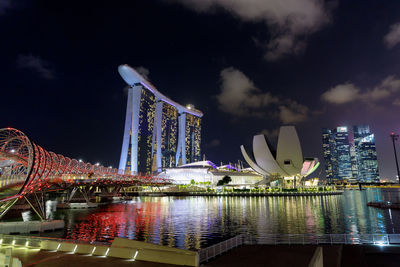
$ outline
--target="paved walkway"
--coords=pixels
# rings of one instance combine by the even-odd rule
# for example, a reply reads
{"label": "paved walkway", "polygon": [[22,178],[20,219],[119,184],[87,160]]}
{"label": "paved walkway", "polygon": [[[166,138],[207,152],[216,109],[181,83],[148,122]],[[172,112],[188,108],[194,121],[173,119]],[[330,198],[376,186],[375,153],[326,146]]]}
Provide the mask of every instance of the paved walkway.
{"label": "paved walkway", "polygon": [[127,260],[109,257],[91,256],[74,254],[70,254],[61,252],[57,252],[41,251],[37,249],[13,248],[12,253],[13,257],[16,257],[20,259],[24,267],[32,266],[43,267],[81,267],[79,266],[87,267],[91,266],[100,267],[110,266],[119,267],[129,266],[144,267],[171,267],[176,265],[163,264],[148,262]]}
{"label": "paved walkway", "polygon": [[[239,266],[256,267],[260,266],[279,267],[299,267],[303,266],[307,267],[317,246],[313,245],[245,245],[234,249],[204,264],[204,266]],[[350,267],[361,266],[365,267],[380,266],[388,267],[395,266],[400,266],[400,246],[391,245],[382,247],[374,245],[322,245],[323,253],[324,267]]]}

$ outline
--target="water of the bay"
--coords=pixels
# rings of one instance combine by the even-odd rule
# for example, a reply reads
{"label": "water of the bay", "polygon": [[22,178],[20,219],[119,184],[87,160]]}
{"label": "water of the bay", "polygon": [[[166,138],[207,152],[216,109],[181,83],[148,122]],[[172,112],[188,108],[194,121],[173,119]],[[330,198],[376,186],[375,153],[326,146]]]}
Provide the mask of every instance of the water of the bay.
{"label": "water of the bay", "polygon": [[397,202],[400,196],[400,191],[396,189],[368,189],[366,190],[345,190],[343,195],[288,197],[151,197],[136,197],[129,201],[106,204],[94,209],[76,210],[57,210],[51,215],[56,219],[64,219],[66,224],[64,232],[59,234],[64,238],[91,241],[100,241],[111,242],[114,237],[123,237],[186,249],[199,249],[241,233],[258,237],[262,237],[269,234],[299,234],[352,233],[357,234],[384,233],[400,233],[400,210],[380,209],[366,206],[367,202],[383,200]]}

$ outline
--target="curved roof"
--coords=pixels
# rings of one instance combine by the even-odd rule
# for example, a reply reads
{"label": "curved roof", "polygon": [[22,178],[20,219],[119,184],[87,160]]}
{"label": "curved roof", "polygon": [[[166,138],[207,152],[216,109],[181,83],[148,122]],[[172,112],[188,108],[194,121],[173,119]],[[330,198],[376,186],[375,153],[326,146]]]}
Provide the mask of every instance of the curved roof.
{"label": "curved roof", "polygon": [[182,165],[177,168],[195,167],[210,167],[216,169],[217,167],[213,162],[209,161],[197,161],[199,162],[194,162]]}
{"label": "curved roof", "polygon": [[296,130],[294,126],[281,126],[280,129],[278,139],[276,160],[280,166],[284,169],[284,171],[290,175],[295,175],[301,172],[303,161],[303,156],[301,147],[298,135]]}
{"label": "curved roof", "polygon": [[217,169],[226,170],[238,171],[237,172],[240,170],[234,166],[230,164],[226,164],[228,165],[225,165],[217,167]]}
{"label": "curved roof", "polygon": [[243,145],[241,147],[242,155],[253,170],[265,176],[270,176],[278,174],[282,177],[287,177],[300,176],[304,177],[309,175],[318,168],[319,163],[317,158],[306,159],[304,160],[299,139],[296,130],[294,126],[281,126],[279,135],[276,156],[271,152],[271,148],[268,143],[264,135],[257,135],[253,137],[253,153],[255,161],[252,159],[246,151]]}
{"label": "curved roof", "polygon": [[153,85],[142,76],[134,69],[128,65],[125,64],[118,67],[118,71],[121,76],[128,85],[133,86],[139,83],[149,90],[159,99],[171,105],[176,107],[180,113],[185,112],[194,115],[198,117],[202,117],[203,113],[189,105],[187,107],[180,104],[172,100],[164,95],[156,89],[154,85]]}

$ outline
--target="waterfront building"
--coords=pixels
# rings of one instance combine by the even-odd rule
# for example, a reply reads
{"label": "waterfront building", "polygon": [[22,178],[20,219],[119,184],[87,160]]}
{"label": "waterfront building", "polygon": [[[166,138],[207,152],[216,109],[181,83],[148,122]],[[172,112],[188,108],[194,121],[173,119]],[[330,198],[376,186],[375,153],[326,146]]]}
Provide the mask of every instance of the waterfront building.
{"label": "waterfront building", "polygon": [[352,179],[353,175],[352,170],[352,165],[350,151],[350,145],[349,141],[348,128],[345,126],[341,126],[333,129],[332,130],[325,128],[322,129],[322,138],[325,162],[326,176],[328,183],[348,181]]}
{"label": "waterfront building", "polygon": [[353,126],[353,131],[354,141],[349,141],[349,134],[348,127],[344,126],[334,128],[333,130],[325,128],[322,129],[322,141],[325,164],[326,178],[329,183],[348,181],[353,183],[357,181],[364,182],[379,182],[379,174],[374,135],[370,131],[368,126]]}
{"label": "waterfront building", "polygon": [[375,141],[374,134],[371,133],[369,126],[365,125],[355,126],[353,128],[355,149],[357,157],[358,177],[359,182],[379,182],[379,173]]}
{"label": "waterfront building", "polygon": [[335,143],[333,139],[332,132],[330,129],[324,128],[322,130],[322,137],[323,151],[325,163],[325,166],[326,178],[329,183],[333,182],[334,174],[335,176],[337,171],[336,152]]}
{"label": "waterfront building", "polygon": [[204,114],[192,105],[183,106],[177,103],[160,93],[155,87],[132,68],[127,65],[121,65],[118,69],[121,76],[129,86],[125,125],[119,168],[122,172],[131,174],[159,172],[168,167],[174,167],[183,164],[199,161],[201,157],[201,118]]}
{"label": "waterfront building", "polygon": [[284,185],[291,184],[295,187],[299,183],[318,168],[319,163],[317,158],[304,158],[302,152],[301,145],[296,130],[294,126],[281,126],[279,133],[276,151],[272,146],[264,134],[253,136],[253,149],[252,154],[247,153],[243,145],[241,147],[241,151],[244,158],[253,170],[263,176],[266,183],[272,182],[274,180],[283,179]]}
{"label": "waterfront building", "polygon": [[357,159],[357,155],[356,153],[354,141],[352,142],[350,142],[350,152],[351,164],[352,174],[352,178],[349,179],[350,183],[355,183],[357,182],[358,170]]}
{"label": "waterfront building", "polygon": [[172,180],[174,184],[190,184],[193,182],[205,185],[217,185],[218,181],[222,179],[225,175],[231,178],[230,186],[253,186],[262,181],[264,177],[251,169],[245,169],[239,168],[230,164],[226,165],[217,166],[211,161],[203,160],[205,161],[199,161],[171,168],[167,168],[160,173],[158,177]]}

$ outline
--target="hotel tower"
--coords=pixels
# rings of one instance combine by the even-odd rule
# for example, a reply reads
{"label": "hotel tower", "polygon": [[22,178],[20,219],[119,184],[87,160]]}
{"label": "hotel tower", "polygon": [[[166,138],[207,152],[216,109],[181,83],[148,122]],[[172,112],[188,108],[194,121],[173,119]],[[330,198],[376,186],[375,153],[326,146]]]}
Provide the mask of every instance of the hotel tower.
{"label": "hotel tower", "polygon": [[200,145],[201,141],[201,118],[204,114],[200,111],[195,109],[193,105],[184,106],[177,103],[168,98],[161,93],[149,82],[128,65],[121,65],[118,69],[121,76],[129,86],[127,107],[122,149],[120,160],[119,169],[126,173],[134,174],[139,173],[145,174],[159,172],[165,168],[173,167],[192,162],[199,161],[201,157]]}

